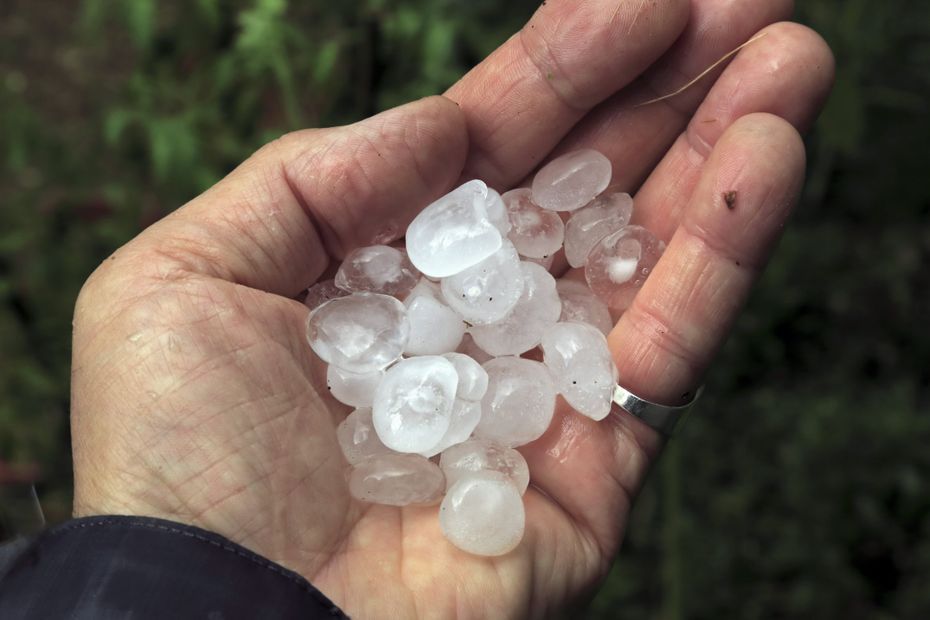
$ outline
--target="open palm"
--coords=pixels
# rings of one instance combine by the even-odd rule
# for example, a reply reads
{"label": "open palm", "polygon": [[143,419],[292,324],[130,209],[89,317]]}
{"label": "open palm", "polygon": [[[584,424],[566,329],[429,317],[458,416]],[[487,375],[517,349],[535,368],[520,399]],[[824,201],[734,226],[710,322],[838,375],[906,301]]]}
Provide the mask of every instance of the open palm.
{"label": "open palm", "polygon": [[[294,298],[354,247],[398,239],[418,210],[465,178],[481,178],[500,190],[510,188],[555,154],[581,147],[598,148],[614,162],[614,183],[636,193],[637,221],[668,242],[668,249],[630,310],[623,315],[609,337],[624,387],[653,400],[674,404],[688,398],[720,344],[795,202],[805,164],[799,134],[816,115],[832,76],[832,57],[818,36],[801,26],[777,22],[790,12],[789,0],[548,0],[525,27],[447,92],[346,127],[296,132],[267,145],[215,187],[147,230],[104,262],[82,289],[75,316],[73,402],[76,514],[132,514],[157,516],[209,528],[302,574],[349,613],[361,617],[500,617],[552,615],[593,590],[619,546],[632,500],[662,442],[654,432],[621,412],[599,423],[562,410],[545,436],[522,449],[531,469],[526,538],[515,551],[498,558],[473,557],[456,549],[440,536],[436,508],[363,505],[349,497],[334,428],[348,411],[321,390],[321,366],[303,340],[307,309]],[[636,106],[676,87],[761,30],[767,33],[721,70],[671,100]]]}

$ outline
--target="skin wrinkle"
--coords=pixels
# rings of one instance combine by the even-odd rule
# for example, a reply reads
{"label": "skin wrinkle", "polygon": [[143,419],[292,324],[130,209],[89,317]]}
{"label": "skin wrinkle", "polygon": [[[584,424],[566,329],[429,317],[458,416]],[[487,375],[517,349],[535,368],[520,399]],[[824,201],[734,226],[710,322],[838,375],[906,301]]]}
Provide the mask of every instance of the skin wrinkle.
{"label": "skin wrinkle", "polygon": [[[576,104],[575,101],[583,101],[579,90],[566,75],[553,55],[548,43],[544,37],[539,37],[541,50],[540,54],[544,56],[548,63],[531,51],[527,40],[527,29],[522,29],[519,34],[519,39],[523,53],[537,73],[535,77],[538,82],[546,85],[555,98],[571,116],[580,117],[588,108],[582,103]],[[556,83],[564,83],[568,88],[568,92],[563,92]]]}
{"label": "skin wrinkle", "polygon": [[[326,161],[328,157],[337,148],[338,140],[330,140],[321,148],[317,146],[307,148],[297,153],[289,160],[283,158],[280,162],[281,174],[297,203],[310,220],[324,246],[324,254],[328,257],[341,257],[345,255],[345,249],[342,245],[339,234],[327,217],[323,216],[315,202],[310,200],[307,195],[301,188],[313,185],[325,188],[325,184],[320,182],[319,175],[320,168],[314,163]],[[326,264],[319,268],[320,273],[325,269]],[[302,183],[296,179],[303,179]]]}

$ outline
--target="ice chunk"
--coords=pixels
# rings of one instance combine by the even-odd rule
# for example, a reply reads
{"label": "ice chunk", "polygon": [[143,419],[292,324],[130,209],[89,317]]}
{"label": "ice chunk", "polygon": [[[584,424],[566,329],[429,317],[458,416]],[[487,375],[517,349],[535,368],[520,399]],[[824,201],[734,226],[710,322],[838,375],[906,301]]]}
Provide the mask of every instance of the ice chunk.
{"label": "ice chunk", "polygon": [[358,500],[387,505],[402,506],[413,504],[426,504],[436,502],[441,496],[445,486],[443,474],[436,464],[419,455],[401,454],[382,454],[370,457],[356,465],[349,477],[349,490],[351,495]]}
{"label": "ice chunk", "polygon": [[494,477],[463,478],[449,488],[440,506],[440,527],[446,538],[456,547],[473,554],[485,556],[497,556],[505,554],[515,548],[523,537],[525,525],[525,512],[522,499],[517,489],[504,476]]}
{"label": "ice chunk", "polygon": [[345,404],[355,407],[371,407],[375,390],[382,379],[384,371],[380,370],[369,373],[360,374],[350,372],[333,365],[328,365],[326,381],[331,395],[337,400]]}
{"label": "ice chunk", "polygon": [[544,332],[558,321],[562,309],[554,278],[542,266],[522,261],[521,265],[524,283],[523,292],[518,302],[510,313],[502,319],[494,323],[486,325],[475,325],[469,330],[477,345],[489,353],[496,356],[521,354],[535,347],[540,341]]}
{"label": "ice chunk", "polygon": [[595,420],[606,418],[610,410],[612,393],[617,380],[617,371],[604,335],[590,324],[570,323],[559,323],[547,331],[541,343],[544,354],[544,361],[547,366],[558,390],[573,409],[582,414]]}
{"label": "ice chunk", "polygon": [[485,439],[473,438],[448,448],[443,452],[440,461],[440,467],[445,475],[448,488],[462,478],[475,476],[487,471],[492,471],[505,476],[512,482],[522,495],[528,487],[530,476],[526,461],[518,451]]}
{"label": "ice chunk", "polygon": [[630,225],[606,237],[597,244],[589,256],[585,266],[585,278],[592,291],[605,301],[611,309],[624,310],[629,307],[636,293],[642,286],[661,256],[666,245],[643,227]]}
{"label": "ice chunk", "polygon": [[500,232],[489,219],[485,201],[488,193],[488,187],[481,181],[473,179],[426,207],[412,222],[406,231],[406,246],[410,259],[415,267],[428,276],[439,278],[453,275],[479,263],[496,252],[501,247],[502,239]]}
{"label": "ice chunk", "polygon": [[540,208],[532,201],[530,189],[518,188],[506,192],[502,197],[507,209],[511,225],[508,236],[521,256],[538,259],[544,259],[550,257],[562,247],[564,236],[564,224],[560,216],[553,211],[547,211]]}
{"label": "ice chunk", "polygon": [[419,274],[409,260],[405,251],[385,245],[376,245],[354,249],[346,256],[335,276],[335,286],[349,292],[362,292],[366,291],[390,295],[402,299],[411,291],[420,279]]}
{"label": "ice chunk", "polygon": [[482,366],[473,358],[463,353],[447,353],[442,356],[451,362],[455,368],[459,379],[456,397],[464,400],[479,401],[483,398],[488,386],[488,375]]}
{"label": "ice chunk", "polygon": [[594,326],[606,336],[612,330],[613,322],[606,303],[592,292],[585,282],[564,278],[557,281],[556,285],[562,305],[562,311],[559,320],[586,323]]}
{"label": "ice chunk", "polygon": [[386,446],[398,452],[418,453],[427,451],[437,445],[449,428],[458,382],[458,377],[452,362],[440,356],[421,356],[402,360],[387,370],[375,393],[372,416],[374,426],[379,437]]}
{"label": "ice chunk", "polygon": [[480,402],[463,400],[457,398],[453,407],[449,428],[438,444],[429,450],[420,453],[428,458],[434,456],[445,450],[466,440],[470,437],[480,420],[482,410]]}
{"label": "ice chunk", "polygon": [[393,453],[378,439],[372,423],[372,413],[370,408],[358,408],[351,413],[339,424],[336,431],[337,439],[343,454],[350,464],[356,465],[368,458],[377,455]]}
{"label": "ice chunk", "polygon": [[543,167],[535,176],[532,183],[532,193],[533,201],[542,208],[555,211],[573,211],[586,205],[607,187],[610,181],[612,172],[611,163],[602,153],[589,149],[584,149],[565,154],[553,160]]}
{"label": "ice chunk", "polygon": [[399,359],[407,343],[410,327],[403,304],[393,297],[372,293],[355,293],[348,296],[330,300],[310,313],[307,326],[307,340],[312,349],[323,361],[348,371],[362,374],[380,370]]}
{"label": "ice chunk", "polygon": [[486,206],[488,217],[491,222],[499,231],[501,235],[505,237],[510,232],[511,226],[506,207],[501,195],[495,190],[489,187],[486,199]]}
{"label": "ice chunk", "polygon": [[482,417],[475,431],[475,436],[492,440],[507,446],[514,447],[528,443],[540,437],[548,428],[554,412],[556,392],[547,368],[542,363],[515,357],[500,357],[483,364],[489,376],[488,389],[482,401]]}
{"label": "ice chunk", "polygon": [[410,293],[404,301],[411,328],[408,343],[404,353],[411,355],[432,355],[455,351],[464,336],[466,326],[461,317],[444,302],[438,286],[424,278]]}
{"label": "ice chunk", "polygon": [[486,324],[500,320],[515,306],[523,290],[523,275],[518,254],[512,244],[505,240],[499,251],[477,264],[457,274],[443,279],[441,285],[443,297],[450,307],[471,324]]}
{"label": "ice chunk", "polygon": [[566,223],[564,247],[566,259],[570,266],[577,268],[583,266],[593,247],[604,238],[629,224],[633,210],[633,200],[629,194],[617,191],[609,191],[596,198],[589,204],[574,213]]}
{"label": "ice chunk", "polygon": [[324,303],[335,298],[346,296],[348,293],[336,287],[334,280],[331,279],[318,282],[309,288],[303,303],[312,311]]}

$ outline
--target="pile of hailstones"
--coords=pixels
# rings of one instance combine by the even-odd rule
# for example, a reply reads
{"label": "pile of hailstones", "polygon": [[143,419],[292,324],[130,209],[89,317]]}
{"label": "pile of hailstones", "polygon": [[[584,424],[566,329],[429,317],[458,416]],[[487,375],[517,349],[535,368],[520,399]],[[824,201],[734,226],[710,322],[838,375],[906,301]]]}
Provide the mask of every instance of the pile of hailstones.
{"label": "pile of hailstones", "polygon": [[[540,437],[550,426],[558,394],[578,413],[599,421],[609,414],[616,370],[605,339],[612,325],[611,312],[625,310],[661,255],[665,246],[644,228],[629,224],[634,203],[629,195],[609,188],[612,164],[597,151],[581,150],[559,157],[538,171],[530,188],[515,189],[501,195],[479,180],[469,181],[425,208],[406,229],[405,249],[379,245],[357,249],[346,257],[333,280],[318,283],[308,291],[308,343],[327,365],[327,385],[334,398],[356,409],[337,427],[338,442],[351,467],[349,491],[357,500],[398,506],[441,502],[439,512],[441,531],[457,547],[478,555],[501,555],[513,549],[523,537],[525,517],[522,495],[530,482],[527,464],[516,448]],[[548,270],[560,248],[571,267],[584,267],[584,280],[570,276],[556,281]]]}

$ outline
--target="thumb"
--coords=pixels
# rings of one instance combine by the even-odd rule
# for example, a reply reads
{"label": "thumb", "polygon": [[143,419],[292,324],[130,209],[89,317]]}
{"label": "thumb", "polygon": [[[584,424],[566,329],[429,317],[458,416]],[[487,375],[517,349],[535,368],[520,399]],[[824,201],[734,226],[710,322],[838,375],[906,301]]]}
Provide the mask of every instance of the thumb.
{"label": "thumb", "polygon": [[146,270],[159,279],[174,271],[212,276],[281,295],[293,296],[316,280],[327,267],[330,256],[340,258],[354,247],[397,240],[416,213],[456,182],[464,164],[468,141],[464,117],[456,104],[442,97],[430,97],[383,112],[364,121],[343,127],[296,131],[269,143],[211,189],[150,228],[119,252],[123,258],[135,262],[128,271],[139,275]]}

